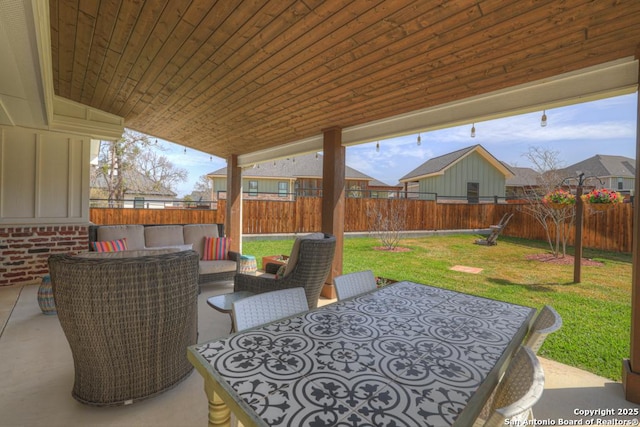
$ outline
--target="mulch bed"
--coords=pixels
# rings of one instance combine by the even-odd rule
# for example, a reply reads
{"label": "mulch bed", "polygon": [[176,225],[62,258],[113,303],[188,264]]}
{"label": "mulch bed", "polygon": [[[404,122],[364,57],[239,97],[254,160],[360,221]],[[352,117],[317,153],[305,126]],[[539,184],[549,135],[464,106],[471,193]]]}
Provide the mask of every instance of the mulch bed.
{"label": "mulch bed", "polygon": [[[541,254],[534,254],[524,256],[528,260],[534,260],[546,263],[558,265],[574,265],[574,257],[570,255],[565,255],[564,257],[556,258],[552,254],[546,253]],[[590,259],[582,258],[581,261],[581,265],[586,266],[604,266],[604,263],[596,261]]]}

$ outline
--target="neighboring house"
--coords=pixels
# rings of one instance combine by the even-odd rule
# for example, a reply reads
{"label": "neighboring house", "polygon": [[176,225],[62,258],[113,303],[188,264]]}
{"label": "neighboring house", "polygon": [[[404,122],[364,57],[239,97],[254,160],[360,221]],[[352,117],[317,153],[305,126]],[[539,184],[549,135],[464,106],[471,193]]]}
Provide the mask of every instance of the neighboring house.
{"label": "neighboring house", "polygon": [[[137,171],[127,171],[125,174],[126,189],[125,194],[125,201],[122,207],[129,208],[152,208],[161,209],[172,205],[177,196],[175,192],[151,180],[143,174]],[[109,205],[106,200],[108,193],[107,185],[104,177],[91,173],[90,187],[92,191],[92,196],[91,206],[96,207],[105,207]]]}
{"label": "neighboring house", "polygon": [[496,198],[505,198],[506,180],[514,175],[512,171],[480,145],[475,145],[437,157],[432,158],[401,178],[400,181],[408,190],[414,182],[418,184],[418,193],[408,193],[408,197],[416,197],[421,199],[455,201],[471,203],[488,202],[494,202]]}
{"label": "neighboring house", "polygon": [[531,168],[525,167],[517,167],[504,164],[507,167],[515,174],[511,177],[506,179],[506,187],[505,196],[510,199],[526,197],[536,191],[539,187],[540,174]]}
{"label": "neighboring house", "polygon": [[[592,157],[564,168],[560,173],[567,177],[577,177],[580,173],[584,173],[585,187],[590,188],[606,188],[615,190],[625,194],[633,194],[635,179],[635,159],[622,156],[606,155],[598,155]],[[564,182],[575,187],[577,179],[568,179]],[[599,179],[593,179],[589,177],[596,177]]]}
{"label": "neighboring house", "polygon": [[[311,153],[306,155],[264,163],[242,170],[243,198],[248,199],[261,199],[292,200],[297,196],[322,196],[322,156]],[[397,187],[388,186],[346,165],[345,172],[345,179],[346,197],[375,197],[388,197],[389,193],[395,191]],[[206,174],[213,182],[214,201],[220,198],[226,198],[226,187],[227,167]]]}

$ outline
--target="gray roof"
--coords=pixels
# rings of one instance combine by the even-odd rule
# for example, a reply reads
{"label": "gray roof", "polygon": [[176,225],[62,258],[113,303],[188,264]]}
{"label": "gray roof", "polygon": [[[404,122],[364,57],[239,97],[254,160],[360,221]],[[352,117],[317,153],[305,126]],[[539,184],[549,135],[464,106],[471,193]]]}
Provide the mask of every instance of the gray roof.
{"label": "gray roof", "polygon": [[540,174],[531,168],[525,167],[518,167],[514,166],[506,165],[514,174],[514,176],[510,178],[506,179],[505,185],[508,186],[519,187],[530,186],[534,186],[538,184],[538,179],[540,178]]}
{"label": "gray roof", "polygon": [[[312,153],[306,155],[298,156],[286,159],[280,159],[273,162],[268,162],[262,163],[255,167],[244,169],[242,174],[244,178],[322,178],[323,174],[323,156]],[[375,179],[348,166],[345,167],[345,175],[346,179],[371,181]],[[212,172],[208,173],[209,176],[227,176],[227,168],[225,167]]]}
{"label": "gray roof", "polygon": [[586,176],[609,177],[627,177],[631,178],[635,176],[635,159],[622,156],[606,155],[597,155],[567,167],[562,170],[565,175],[570,176],[576,175],[576,171],[582,171]]}
{"label": "gray roof", "polygon": [[413,170],[404,176],[400,178],[400,182],[443,172],[458,161],[473,151],[477,151],[487,159],[494,162],[496,166],[504,168],[508,176],[511,172],[509,167],[499,161],[485,149],[480,145],[479,144],[468,147],[430,159]]}
{"label": "gray roof", "polygon": [[[138,171],[134,170],[128,170],[124,172],[127,191],[124,194],[131,195],[141,195],[175,197],[178,195],[170,189],[160,184],[154,182],[146,176]],[[102,175],[92,177],[90,185],[93,188],[107,189],[106,181]]]}

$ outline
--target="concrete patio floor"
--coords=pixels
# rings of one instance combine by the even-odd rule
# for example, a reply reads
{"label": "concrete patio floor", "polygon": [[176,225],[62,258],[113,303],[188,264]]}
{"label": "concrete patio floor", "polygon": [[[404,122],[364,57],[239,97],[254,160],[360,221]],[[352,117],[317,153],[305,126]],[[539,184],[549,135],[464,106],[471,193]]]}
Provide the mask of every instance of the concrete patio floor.
{"label": "concrete patio floor", "polygon": [[[207,402],[203,389],[203,380],[196,371],[176,387],[158,396],[129,406],[98,408],[80,404],[71,397],[73,381],[73,359],[56,315],[42,315],[37,303],[37,285],[0,287],[0,404],[0,426],[207,426]],[[604,425],[615,420],[631,420],[635,417],[584,415],[577,415],[575,411],[635,409],[640,407],[625,400],[621,384],[566,365],[541,358],[546,378],[544,395],[534,408],[534,415],[539,422],[547,421],[548,425],[562,425],[560,420],[582,421],[602,419]],[[199,340],[204,342],[227,334],[230,326],[229,316],[214,310],[206,304],[206,297],[232,291],[232,282],[204,285],[199,300]],[[321,304],[331,303],[331,300],[321,299]]]}

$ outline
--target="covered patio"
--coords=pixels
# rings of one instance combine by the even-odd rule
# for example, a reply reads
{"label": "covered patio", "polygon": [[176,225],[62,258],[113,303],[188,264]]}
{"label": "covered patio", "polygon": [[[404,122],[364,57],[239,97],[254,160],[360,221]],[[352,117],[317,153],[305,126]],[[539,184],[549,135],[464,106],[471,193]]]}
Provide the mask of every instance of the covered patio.
{"label": "covered patio", "polygon": [[[36,303],[37,286],[12,286],[0,288],[0,356],[4,361],[0,370],[0,411],[3,415],[1,425],[48,426],[78,426],[82,425],[103,426],[205,426],[207,422],[207,399],[203,390],[203,378],[195,371],[184,381],[160,395],[128,406],[108,407],[93,407],[81,404],[69,395],[73,384],[73,362],[69,348],[56,316],[43,316]],[[532,409],[537,420],[583,420],[595,418],[586,414],[576,415],[573,409],[620,408],[636,408],[624,399],[623,390],[618,383],[541,357],[541,362],[546,375],[545,390],[541,399]],[[205,287],[199,298],[199,343],[228,334],[229,316],[211,309],[206,303],[206,298],[232,290],[231,282],[225,284]],[[322,297],[319,304],[323,305],[333,301]],[[616,417],[630,421],[634,417]],[[617,418],[609,416],[602,419]]]}
{"label": "covered patio", "polygon": [[[323,151],[323,182],[322,231],[337,236],[336,256],[328,281],[342,273],[345,146],[534,111],[634,92],[638,89],[640,49],[640,3],[636,1],[603,2],[567,1],[316,1],[210,2],[206,0],[137,2],[6,0],[0,10],[0,53],[8,59],[0,74],[0,246],[3,250],[0,285],[20,286],[36,283],[46,271],[46,257],[53,252],[72,252],[85,249],[89,207],[89,162],[98,139],[118,139],[126,127],[227,159],[227,234],[241,252],[242,169],[264,161],[319,151]],[[631,351],[629,363],[623,363],[626,399],[640,404],[640,267],[638,244],[634,241]],[[40,247],[30,246],[35,234],[47,242]],[[639,211],[634,211],[634,235],[638,237]]]}

